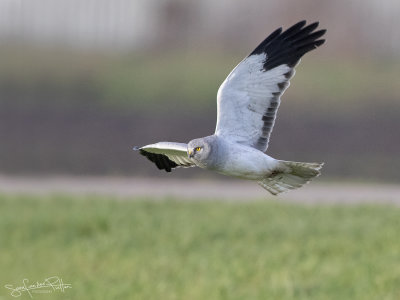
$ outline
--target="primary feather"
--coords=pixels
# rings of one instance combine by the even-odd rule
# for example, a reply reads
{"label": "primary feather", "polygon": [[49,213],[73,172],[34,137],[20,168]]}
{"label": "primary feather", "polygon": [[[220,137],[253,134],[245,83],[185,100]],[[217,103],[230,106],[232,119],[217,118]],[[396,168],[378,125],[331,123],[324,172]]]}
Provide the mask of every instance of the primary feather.
{"label": "primary feather", "polygon": [[160,170],[164,170],[167,172],[171,172],[171,169],[178,167],[190,167],[195,166],[194,160],[189,159],[187,155],[187,144],[182,143],[162,142],[157,142],[159,143],[147,145],[142,147],[134,147],[133,150],[139,150],[142,155],[146,157],[155,164]]}

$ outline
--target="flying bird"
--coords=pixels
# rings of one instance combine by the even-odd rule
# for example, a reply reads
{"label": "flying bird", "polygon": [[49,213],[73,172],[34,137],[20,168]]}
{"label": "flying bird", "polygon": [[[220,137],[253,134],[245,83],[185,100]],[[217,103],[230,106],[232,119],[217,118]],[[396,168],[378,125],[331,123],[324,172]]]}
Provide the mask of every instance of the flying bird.
{"label": "flying bird", "polygon": [[289,80],[295,75],[295,68],[304,54],[322,45],[326,41],[320,38],[325,34],[326,30],[316,30],[320,23],[316,22],[306,26],[306,21],[300,21],[285,31],[280,28],[273,32],[242,61],[231,72],[219,88],[217,95],[217,121],[215,133],[209,136],[191,140],[188,144],[171,142],[162,142],[134,148],[151,161],[161,170],[168,172],[177,167],[191,167],[196,166],[230,176],[255,181],[273,195],[300,187],[315,177],[319,176],[323,163],[294,162],[275,159],[267,155],[266,152],[280,102],[280,98],[289,85]]}

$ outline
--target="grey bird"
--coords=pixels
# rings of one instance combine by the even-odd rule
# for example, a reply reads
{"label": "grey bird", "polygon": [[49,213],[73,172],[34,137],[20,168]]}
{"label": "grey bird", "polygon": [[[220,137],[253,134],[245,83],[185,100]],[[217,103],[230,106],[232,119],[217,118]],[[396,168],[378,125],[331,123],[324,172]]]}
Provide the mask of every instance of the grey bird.
{"label": "grey bird", "polygon": [[219,88],[217,96],[217,109],[218,115],[215,133],[209,136],[192,140],[187,144],[183,143],[163,142],[133,148],[152,161],[161,170],[169,172],[174,168],[196,166],[230,176],[254,181],[274,195],[300,187],[319,175],[323,163],[316,163],[294,162],[274,159],[265,153],[275,121],[277,111],[280,104],[280,98],[289,85],[289,80],[296,74],[294,69],[304,54],[322,45],[326,41],[320,38],[325,34],[326,30],[316,30],[319,23],[315,22],[306,26],[306,21],[300,21],[285,31],[280,28],[271,33],[255,50],[234,68]]}

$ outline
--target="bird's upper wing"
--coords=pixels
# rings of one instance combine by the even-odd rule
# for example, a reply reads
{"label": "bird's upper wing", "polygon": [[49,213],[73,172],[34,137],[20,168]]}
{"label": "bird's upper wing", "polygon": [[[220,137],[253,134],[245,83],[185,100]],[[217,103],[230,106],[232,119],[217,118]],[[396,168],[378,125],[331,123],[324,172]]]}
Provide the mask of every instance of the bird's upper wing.
{"label": "bird's upper wing", "polygon": [[280,97],[289,85],[289,80],[294,74],[294,68],[304,54],[323,44],[325,40],[319,39],[327,30],[314,31],[318,26],[318,22],[305,26],[307,22],[301,21],[283,32],[281,27],[270,35],[247,57],[231,72],[219,88],[217,97],[218,115],[215,135],[221,136],[238,143],[246,144],[262,151],[266,151],[280,101]]}
{"label": "bird's upper wing", "polygon": [[158,169],[163,170],[170,173],[172,168],[183,167],[190,167],[195,166],[195,163],[188,157],[187,152],[187,144],[183,143],[163,142],[159,142],[157,143],[148,145],[141,147],[134,147],[133,150],[139,150],[142,155],[146,157],[151,161],[157,165]]}

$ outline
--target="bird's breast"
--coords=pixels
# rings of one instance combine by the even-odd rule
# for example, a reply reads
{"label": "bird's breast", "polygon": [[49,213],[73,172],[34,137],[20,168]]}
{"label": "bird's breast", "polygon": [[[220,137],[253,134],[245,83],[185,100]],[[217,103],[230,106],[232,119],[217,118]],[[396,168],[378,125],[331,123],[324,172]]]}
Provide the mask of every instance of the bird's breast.
{"label": "bird's breast", "polygon": [[271,157],[260,151],[251,147],[244,145],[234,143],[228,144],[220,155],[220,163],[214,170],[225,175],[246,179],[254,180],[264,178],[271,173],[274,168],[276,167],[277,161]]}

